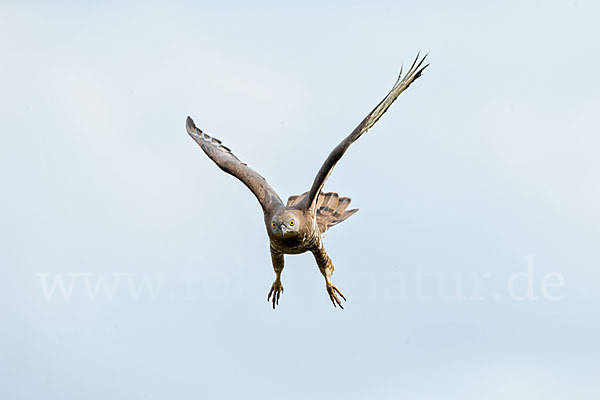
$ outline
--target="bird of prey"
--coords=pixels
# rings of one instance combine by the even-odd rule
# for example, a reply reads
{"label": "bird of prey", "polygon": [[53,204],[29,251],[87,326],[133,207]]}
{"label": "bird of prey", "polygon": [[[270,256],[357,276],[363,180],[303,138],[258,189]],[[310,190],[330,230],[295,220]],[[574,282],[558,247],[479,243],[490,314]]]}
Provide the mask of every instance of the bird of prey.
{"label": "bird of prey", "polygon": [[334,266],[323,245],[322,236],[326,230],[343,221],[355,213],[359,209],[347,209],[351,200],[347,197],[341,197],[336,193],[325,193],[321,190],[334,167],[352,143],[375,124],[400,94],[412,84],[429,64],[423,65],[426,56],[421,58],[417,55],[411,67],[403,77],[401,68],[399,76],[392,89],[385,97],[362,121],[352,132],[333,149],[319,170],[309,191],[290,197],[285,205],[276,192],[262,176],[242,162],[219,140],[208,135],[196,127],[192,119],[188,116],[186,122],[186,130],[207,155],[225,172],[237,178],[251,190],[258,200],[262,208],[267,232],[269,238],[272,263],[276,276],[268,294],[267,301],[271,301],[274,309],[277,304],[283,291],[281,276],[284,267],[284,254],[298,254],[310,251],[314,256],[318,267],[325,280],[326,290],[333,305],[343,308],[340,298],[347,301],[340,290],[331,281]]}

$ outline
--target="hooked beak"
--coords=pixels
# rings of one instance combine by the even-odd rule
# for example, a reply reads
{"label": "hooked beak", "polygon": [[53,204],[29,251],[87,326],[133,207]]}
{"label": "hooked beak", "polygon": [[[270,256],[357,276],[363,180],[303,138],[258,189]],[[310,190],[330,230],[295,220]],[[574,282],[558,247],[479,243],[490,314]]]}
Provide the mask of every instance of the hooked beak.
{"label": "hooked beak", "polygon": [[283,224],[281,224],[280,227],[281,236],[283,237],[287,231],[287,227]]}

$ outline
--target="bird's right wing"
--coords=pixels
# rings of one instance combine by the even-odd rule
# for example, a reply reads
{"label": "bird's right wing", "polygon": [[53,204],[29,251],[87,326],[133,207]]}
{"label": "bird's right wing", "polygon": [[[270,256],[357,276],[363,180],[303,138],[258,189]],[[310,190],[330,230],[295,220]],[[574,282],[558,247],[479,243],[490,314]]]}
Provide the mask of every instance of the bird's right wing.
{"label": "bird's right wing", "polygon": [[206,134],[196,127],[192,119],[188,116],[186,122],[186,129],[189,134],[209,157],[225,172],[237,178],[251,190],[258,200],[264,212],[277,205],[284,205],[275,191],[262,176],[242,162],[232,153],[230,149],[220,143],[221,141]]}

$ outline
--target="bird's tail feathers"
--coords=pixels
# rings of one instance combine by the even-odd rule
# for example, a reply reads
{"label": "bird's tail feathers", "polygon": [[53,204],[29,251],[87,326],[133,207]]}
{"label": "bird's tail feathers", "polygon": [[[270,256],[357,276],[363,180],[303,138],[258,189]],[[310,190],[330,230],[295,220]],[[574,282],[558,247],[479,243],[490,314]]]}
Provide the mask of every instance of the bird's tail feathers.
{"label": "bird's tail feathers", "polygon": [[[330,192],[325,193],[321,192],[318,197],[316,205],[316,214],[317,224],[322,234],[326,232],[330,228],[342,222],[358,211],[358,209],[353,209],[347,210],[351,200],[349,197],[340,197],[338,193]],[[308,194],[310,192],[306,192],[300,195],[290,196],[287,203],[288,207],[300,204]]]}

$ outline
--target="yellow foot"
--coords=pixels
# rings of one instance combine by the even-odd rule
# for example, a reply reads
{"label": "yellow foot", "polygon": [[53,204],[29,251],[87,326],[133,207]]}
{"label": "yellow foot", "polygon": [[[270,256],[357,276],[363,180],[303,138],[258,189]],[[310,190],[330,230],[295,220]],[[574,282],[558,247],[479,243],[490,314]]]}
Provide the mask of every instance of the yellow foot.
{"label": "yellow foot", "polygon": [[335,308],[336,307],[338,306],[343,309],[344,308],[340,300],[337,296],[338,293],[345,302],[347,300],[346,299],[342,293],[332,284],[328,283],[326,287],[330,298]]}
{"label": "yellow foot", "polygon": [[[281,281],[277,280],[273,283],[273,284],[269,292],[268,297],[268,301],[273,301],[272,302],[273,306],[273,310],[275,307],[278,303],[280,296],[284,289],[281,283]],[[272,296],[272,300],[271,300],[271,296]]]}

